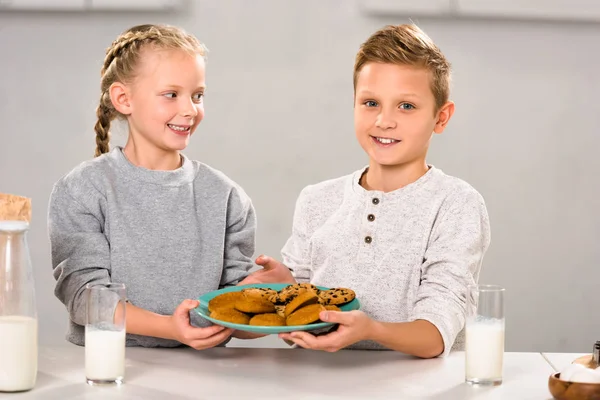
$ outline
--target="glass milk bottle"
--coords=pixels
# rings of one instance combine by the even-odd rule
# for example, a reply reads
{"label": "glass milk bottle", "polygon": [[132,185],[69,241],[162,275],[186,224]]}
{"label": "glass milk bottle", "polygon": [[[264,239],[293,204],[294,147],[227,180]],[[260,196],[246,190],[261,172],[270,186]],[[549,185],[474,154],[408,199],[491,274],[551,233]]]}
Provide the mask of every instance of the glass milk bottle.
{"label": "glass milk bottle", "polygon": [[38,350],[38,327],[35,300],[33,274],[26,233],[30,225],[24,221],[0,221],[0,392],[12,392],[29,390],[34,387],[37,376]]}

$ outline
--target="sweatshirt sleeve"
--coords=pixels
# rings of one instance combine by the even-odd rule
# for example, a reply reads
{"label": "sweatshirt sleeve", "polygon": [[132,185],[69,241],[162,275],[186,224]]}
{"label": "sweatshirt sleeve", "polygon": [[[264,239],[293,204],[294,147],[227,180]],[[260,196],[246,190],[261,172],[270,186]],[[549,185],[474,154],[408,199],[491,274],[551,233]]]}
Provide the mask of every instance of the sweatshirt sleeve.
{"label": "sweatshirt sleeve", "polygon": [[309,209],[308,193],[309,187],[303,189],[297,199],[293,219],[292,234],[285,244],[281,251],[283,264],[289,268],[296,281],[300,283],[310,282],[312,276],[312,272],[310,258],[310,246],[309,221],[310,220]]}
{"label": "sweatshirt sleeve", "polygon": [[445,213],[440,216],[439,221],[433,229],[421,269],[421,280],[412,314],[412,320],[426,320],[435,325],[443,338],[444,350],[441,356],[447,356],[459,332],[465,327],[467,287],[477,282],[484,255],[490,244],[490,230],[488,214],[482,197],[474,189],[457,195]]}
{"label": "sweatshirt sleeve", "polygon": [[223,271],[220,283],[221,287],[234,285],[246,277],[254,264],[252,260],[255,249],[255,241],[257,221],[255,210],[250,199],[244,191],[240,187],[235,187],[232,191],[230,195],[227,213],[227,226],[225,236],[224,259]]}
{"label": "sweatshirt sleeve", "polygon": [[50,197],[48,215],[48,225],[53,273],[56,283],[54,292],[56,296],[66,307],[71,320],[78,325],[85,325],[86,315],[85,285],[89,283],[110,283],[110,256],[108,240],[103,232],[104,218],[102,211],[102,205],[105,201],[102,195],[94,189],[83,189],[76,199],[70,192],[64,181],[59,181],[54,187]]}

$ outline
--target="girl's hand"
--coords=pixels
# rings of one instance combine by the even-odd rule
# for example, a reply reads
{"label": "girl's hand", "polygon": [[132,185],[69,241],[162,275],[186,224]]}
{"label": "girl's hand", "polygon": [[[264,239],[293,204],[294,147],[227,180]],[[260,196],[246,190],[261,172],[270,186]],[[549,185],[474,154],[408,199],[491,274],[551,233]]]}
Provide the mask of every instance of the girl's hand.
{"label": "girl's hand", "polygon": [[233,333],[233,329],[226,328],[216,325],[202,328],[194,326],[190,324],[189,312],[200,305],[197,300],[184,300],[176,309],[171,317],[170,316],[173,336],[176,340],[193,348],[199,350],[211,348],[223,342]]}

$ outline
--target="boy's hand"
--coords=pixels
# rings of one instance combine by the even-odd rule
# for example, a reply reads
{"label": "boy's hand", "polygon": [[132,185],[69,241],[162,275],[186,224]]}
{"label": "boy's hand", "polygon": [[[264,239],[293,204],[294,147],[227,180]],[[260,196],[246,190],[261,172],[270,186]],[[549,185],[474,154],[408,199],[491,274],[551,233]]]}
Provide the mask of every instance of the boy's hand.
{"label": "boy's hand", "polygon": [[255,260],[256,264],[260,265],[264,268],[251,274],[239,283],[239,285],[262,283],[288,283],[292,284],[296,282],[289,269],[282,263],[268,256],[261,255]]}
{"label": "boy's hand", "polygon": [[338,329],[328,334],[320,336],[315,336],[307,332],[300,331],[288,333],[280,333],[279,337],[284,340],[293,342],[304,348],[316,350],[323,350],[329,352],[334,352],[362,340],[366,340],[370,332],[375,321],[369,318],[364,312],[357,310],[346,312],[326,311],[320,312],[320,319],[325,322],[339,323]]}
{"label": "boy's hand", "polygon": [[233,332],[233,330],[216,325],[202,328],[196,327],[190,324],[189,312],[200,304],[197,300],[184,300],[176,309],[171,317],[171,323],[173,331],[173,336],[176,340],[197,350],[211,348],[225,341]]}

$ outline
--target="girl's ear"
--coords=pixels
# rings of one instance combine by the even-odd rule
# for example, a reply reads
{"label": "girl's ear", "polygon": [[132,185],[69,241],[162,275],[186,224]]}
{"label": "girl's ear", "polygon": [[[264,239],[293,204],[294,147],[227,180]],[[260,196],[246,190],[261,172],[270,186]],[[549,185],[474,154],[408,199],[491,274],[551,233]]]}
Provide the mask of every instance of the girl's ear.
{"label": "girl's ear", "polygon": [[120,113],[124,115],[128,115],[132,113],[132,108],[130,102],[130,91],[127,86],[120,82],[114,82],[109,89],[109,93],[111,101],[115,109]]}

